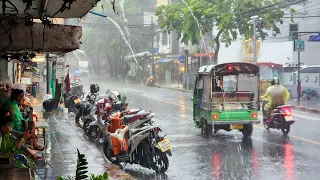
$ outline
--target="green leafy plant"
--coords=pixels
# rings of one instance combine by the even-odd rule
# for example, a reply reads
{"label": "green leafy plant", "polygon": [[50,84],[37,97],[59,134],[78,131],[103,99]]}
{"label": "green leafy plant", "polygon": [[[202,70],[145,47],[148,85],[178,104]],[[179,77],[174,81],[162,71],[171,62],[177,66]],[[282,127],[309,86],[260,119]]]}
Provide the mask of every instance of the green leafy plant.
{"label": "green leafy plant", "polygon": [[80,154],[79,150],[77,149],[78,156],[77,165],[76,176],[76,180],[85,179],[89,176],[85,175],[88,173],[87,168],[88,170],[87,164],[88,166],[88,163],[86,159],[84,154]]}
{"label": "green leafy plant", "polygon": [[90,180],[108,180],[109,178],[108,173],[106,172],[102,175],[95,176],[94,174],[91,175]]}
{"label": "green leafy plant", "polygon": [[[77,150],[78,156],[77,163],[76,176],[74,177],[65,178],[61,176],[56,179],[59,180],[83,180],[88,178],[89,176],[87,175],[88,171],[87,172],[88,167],[88,163],[85,157],[85,155],[80,153],[78,149]],[[106,172],[102,175],[97,175],[97,176],[93,174],[90,175],[90,180],[109,180],[109,177],[107,172]]]}
{"label": "green leafy plant", "polygon": [[[28,167],[34,169],[36,166],[32,159],[31,159],[22,153],[22,152],[17,146],[15,141],[11,139],[9,135],[7,135],[2,137],[1,149],[2,153],[6,154],[8,153],[12,153],[18,156],[19,157],[14,159],[16,167],[19,168],[26,168]],[[21,160],[24,159],[26,163],[26,164]]]}

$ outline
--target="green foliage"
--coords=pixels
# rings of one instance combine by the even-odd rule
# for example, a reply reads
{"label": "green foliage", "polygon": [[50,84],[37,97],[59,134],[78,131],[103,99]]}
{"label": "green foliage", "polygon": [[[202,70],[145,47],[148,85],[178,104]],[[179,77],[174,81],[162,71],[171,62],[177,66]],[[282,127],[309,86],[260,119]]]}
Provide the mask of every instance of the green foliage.
{"label": "green foliage", "polygon": [[86,159],[84,154],[80,154],[79,150],[77,150],[78,156],[77,165],[76,176],[76,180],[86,179],[88,176],[86,175],[88,171],[87,172],[88,166],[87,168],[88,163]]}
{"label": "green foliage", "polygon": [[[56,179],[59,180],[81,180],[88,179],[89,176],[87,175],[88,171],[87,172],[88,167],[88,163],[85,157],[85,155],[80,153],[78,149],[77,150],[78,156],[77,163],[76,176],[74,177],[65,178],[61,176]],[[90,175],[90,180],[109,180],[109,177],[107,172],[106,171],[103,175],[99,175],[97,176],[93,174]]]}
{"label": "green foliage", "polygon": [[17,149],[14,141],[10,140],[9,136],[7,135],[2,137],[1,151],[4,153],[12,153]]}
{"label": "green foliage", "polygon": [[106,172],[102,175],[95,176],[94,174],[91,175],[90,180],[108,180],[109,178],[108,173]]}
{"label": "green foliage", "polygon": [[[33,160],[28,157],[29,156],[24,155],[20,149],[17,146],[16,142],[14,140],[10,139],[10,136],[8,135],[2,137],[1,150],[1,152],[6,154],[7,153],[12,153],[18,155],[19,158],[14,159],[15,163],[17,168],[27,168],[27,167],[31,168],[35,168],[36,166]],[[26,162],[26,166],[22,161],[23,158]]]}
{"label": "green foliage", "polygon": [[[268,36],[267,32],[272,32],[273,37],[281,33],[278,24],[283,24],[283,20],[281,18],[284,16],[285,10],[294,15],[295,11],[292,7],[290,9],[286,7],[281,9],[273,5],[280,2],[277,0],[202,0],[185,0],[189,6],[195,17],[194,18],[185,4],[181,2],[171,5],[163,5],[157,8],[155,13],[158,17],[158,21],[161,29],[170,31],[168,32],[176,31],[182,39],[181,42],[187,44],[190,42],[193,44],[200,44],[201,34],[199,28],[201,29],[203,34],[211,32],[213,26],[218,30],[213,40],[210,44],[215,48],[216,52],[219,51],[220,43],[221,42],[225,43],[226,47],[230,46],[232,42],[238,38],[238,33],[247,39],[253,37],[253,31],[248,22],[251,16],[258,15],[264,22],[257,26],[258,38],[264,39]],[[199,25],[195,19],[195,18],[199,21]],[[261,8],[263,7],[270,7],[268,8]]]}

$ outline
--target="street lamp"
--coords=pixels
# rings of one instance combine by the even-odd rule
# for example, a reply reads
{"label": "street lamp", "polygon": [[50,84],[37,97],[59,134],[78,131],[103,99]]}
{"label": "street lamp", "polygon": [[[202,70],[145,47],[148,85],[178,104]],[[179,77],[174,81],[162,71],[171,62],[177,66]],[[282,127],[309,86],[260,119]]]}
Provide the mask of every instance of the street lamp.
{"label": "street lamp", "polygon": [[253,40],[254,42],[254,58],[253,60],[254,64],[257,64],[257,54],[256,50],[257,52],[256,45],[256,33],[257,35],[256,30],[257,21],[262,21],[262,18],[260,18],[256,15],[254,16],[253,16],[249,19],[252,19],[246,23],[251,24],[253,24],[253,32],[254,36],[253,34],[254,38]]}

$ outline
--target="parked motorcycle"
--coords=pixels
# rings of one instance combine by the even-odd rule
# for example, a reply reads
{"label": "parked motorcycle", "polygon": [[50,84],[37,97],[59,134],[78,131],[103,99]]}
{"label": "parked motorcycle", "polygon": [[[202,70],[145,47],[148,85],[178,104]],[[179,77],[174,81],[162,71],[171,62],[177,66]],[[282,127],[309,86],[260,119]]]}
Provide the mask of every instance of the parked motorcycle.
{"label": "parked motorcycle", "polygon": [[[98,91],[99,93],[99,88],[98,84],[91,84],[90,87],[90,93],[87,95],[86,100],[87,101],[84,101],[75,105],[77,112],[75,118],[75,123],[81,128],[83,128],[83,120],[90,114],[92,110],[95,106],[96,101],[101,99],[99,96]],[[95,114],[95,113],[96,112],[92,113]]]}
{"label": "parked motorcycle", "polygon": [[[122,110],[122,111],[126,109],[128,105],[129,104],[125,102],[127,98],[125,95],[121,102],[115,103],[107,98],[99,99],[97,103],[96,104],[96,110],[95,115],[92,114],[84,119],[83,124],[83,128],[84,132],[88,137],[88,131],[92,122],[99,121],[103,121],[107,120],[107,117],[113,112],[117,111]],[[111,105],[111,109],[109,109],[109,105]],[[108,91],[107,89],[107,93],[108,95]],[[105,106],[108,105],[108,107]]]}
{"label": "parked motorcycle", "polygon": [[271,128],[276,129],[281,129],[282,133],[286,135],[289,133],[290,129],[290,127],[295,121],[293,117],[291,106],[287,105],[279,106],[275,109],[271,111],[271,113],[268,118],[265,112],[264,113],[264,108],[267,103],[268,102],[264,100],[263,103],[263,124],[265,128],[267,130]]}
{"label": "parked motorcycle", "polygon": [[[154,170],[157,174],[166,172],[169,166],[169,161],[167,155],[172,156],[171,151],[172,146],[168,138],[163,137],[158,134],[161,130],[162,131],[158,124],[151,120],[150,123],[143,123],[143,126],[140,125],[135,128],[129,124],[130,125],[124,125],[125,118],[120,111],[117,115],[110,117],[109,123],[107,125],[105,131],[105,141],[103,146],[103,150],[106,157],[109,161],[115,164],[125,163],[138,164],[144,167]],[[150,120],[155,115],[152,113],[145,118]],[[136,121],[132,124],[134,124],[138,121]]]}
{"label": "parked motorcycle", "polygon": [[127,109],[128,103],[124,102],[126,101],[126,97],[124,95],[121,102],[115,103],[111,101],[103,102],[106,103],[101,106],[102,105],[97,105],[99,109],[100,116],[97,116],[97,119],[96,119],[88,124],[86,124],[90,121],[86,121],[86,123],[84,127],[86,128],[87,133],[86,133],[90,140],[96,142],[101,138],[103,137],[103,133],[102,132],[104,125],[104,123],[110,115],[114,112],[120,111],[124,111]]}
{"label": "parked motorcycle", "polygon": [[[147,116],[151,114],[151,112],[147,112],[141,109],[132,109],[128,111],[120,111],[124,116],[124,124],[128,124],[133,128],[141,126],[142,124],[147,122],[151,120],[151,118],[148,119]],[[89,124],[88,136],[92,142],[97,142],[104,137],[105,128],[107,124],[106,121],[105,121],[100,118],[95,121]],[[107,104],[106,108],[108,106]]]}
{"label": "parked motorcycle", "polygon": [[77,95],[79,98],[83,99],[85,94],[85,92],[83,88],[83,85],[76,84],[72,84],[71,88],[70,93],[73,94]]}
{"label": "parked motorcycle", "polygon": [[64,99],[65,107],[68,108],[68,112],[70,113],[71,112],[76,113],[77,111],[75,105],[78,101],[80,101],[79,97],[75,94],[69,93],[64,93],[63,97]]}
{"label": "parked motorcycle", "polygon": [[99,89],[100,89],[98,84],[91,84],[90,87],[90,93],[87,95],[86,100],[88,102],[94,105],[96,101],[99,96],[98,91],[99,93]]}

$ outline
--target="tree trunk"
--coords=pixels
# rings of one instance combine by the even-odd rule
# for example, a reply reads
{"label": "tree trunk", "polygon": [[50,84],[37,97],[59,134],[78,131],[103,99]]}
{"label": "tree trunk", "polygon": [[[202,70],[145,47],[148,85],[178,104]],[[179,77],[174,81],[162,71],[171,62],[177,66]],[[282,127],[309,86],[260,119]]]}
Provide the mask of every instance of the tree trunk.
{"label": "tree trunk", "polygon": [[218,57],[221,44],[220,43],[220,37],[223,31],[224,30],[220,30],[217,34],[215,38],[214,39],[214,40],[216,44],[215,51],[214,60],[213,64],[215,65],[218,64]]}
{"label": "tree trunk", "polygon": [[109,67],[109,71],[110,77],[114,77],[114,69],[112,60],[109,58],[108,59]]}

